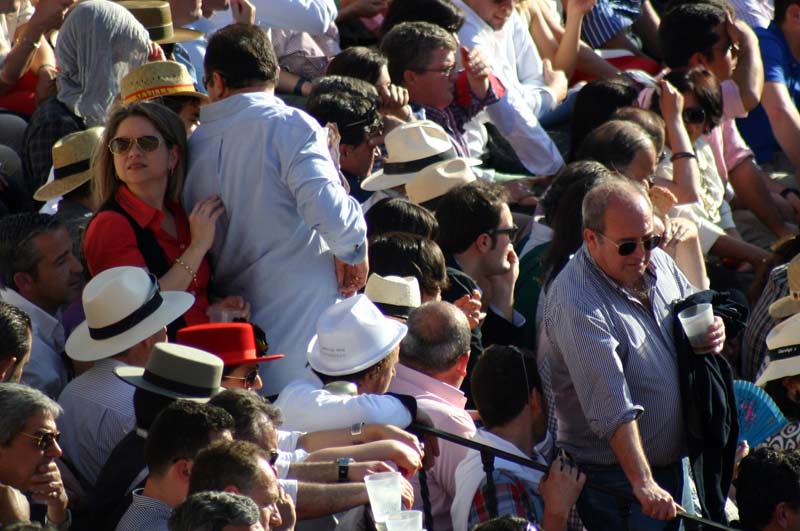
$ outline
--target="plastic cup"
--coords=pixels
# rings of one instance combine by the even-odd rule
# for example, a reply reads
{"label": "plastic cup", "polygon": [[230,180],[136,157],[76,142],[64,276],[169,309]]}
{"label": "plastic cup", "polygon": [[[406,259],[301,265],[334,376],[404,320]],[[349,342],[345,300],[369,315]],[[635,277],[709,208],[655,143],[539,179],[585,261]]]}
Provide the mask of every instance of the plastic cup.
{"label": "plastic cup", "polygon": [[708,348],[707,335],[709,327],[713,324],[714,320],[713,309],[711,303],[703,303],[691,307],[684,310],[678,314],[678,318],[686,334],[693,349],[698,352]]}
{"label": "plastic cup", "polygon": [[388,531],[421,531],[423,524],[423,515],[421,511],[415,510],[406,510],[389,514],[384,522]]}
{"label": "plastic cup", "polygon": [[376,524],[383,524],[389,515],[401,511],[401,474],[398,472],[384,472],[365,476],[364,481],[367,491],[374,518]]}
{"label": "plastic cup", "polygon": [[225,323],[232,322],[236,319],[244,318],[246,314],[244,310],[229,308],[211,306],[208,311],[209,321],[213,323]]}

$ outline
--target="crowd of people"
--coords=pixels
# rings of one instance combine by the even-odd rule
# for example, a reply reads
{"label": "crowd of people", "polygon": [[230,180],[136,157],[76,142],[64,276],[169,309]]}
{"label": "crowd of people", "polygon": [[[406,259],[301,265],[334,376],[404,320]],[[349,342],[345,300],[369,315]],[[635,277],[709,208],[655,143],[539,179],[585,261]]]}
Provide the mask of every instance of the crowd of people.
{"label": "crowd of people", "polygon": [[[385,529],[381,514],[371,512],[365,477],[399,471],[401,505],[424,512],[427,531],[691,529],[698,517],[750,531],[800,529],[800,126],[800,1],[789,0],[0,0],[0,527],[11,530],[182,531]],[[751,449],[741,432],[734,380],[753,382],[788,422]],[[679,312],[708,302],[716,314],[697,335],[680,326]]]}

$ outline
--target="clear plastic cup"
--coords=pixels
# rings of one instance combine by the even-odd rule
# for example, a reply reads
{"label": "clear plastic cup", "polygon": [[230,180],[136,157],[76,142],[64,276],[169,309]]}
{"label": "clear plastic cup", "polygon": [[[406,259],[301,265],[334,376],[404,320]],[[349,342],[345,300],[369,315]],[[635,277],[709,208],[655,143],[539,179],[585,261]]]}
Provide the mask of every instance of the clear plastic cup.
{"label": "clear plastic cup", "polygon": [[235,319],[240,319],[246,317],[246,313],[245,310],[212,306],[208,310],[209,321],[213,323],[221,323],[234,322]]}
{"label": "clear plastic cup", "polygon": [[707,338],[708,330],[714,321],[713,306],[709,303],[703,303],[687,308],[678,314],[678,318],[687,336],[692,347],[696,352],[700,353],[708,349]]}
{"label": "clear plastic cup", "polygon": [[423,512],[416,510],[406,510],[389,514],[384,522],[388,531],[421,531],[423,527]]}
{"label": "clear plastic cup", "polygon": [[365,476],[364,480],[373,514],[376,524],[383,524],[388,516],[401,510],[401,476],[400,472],[384,472]]}

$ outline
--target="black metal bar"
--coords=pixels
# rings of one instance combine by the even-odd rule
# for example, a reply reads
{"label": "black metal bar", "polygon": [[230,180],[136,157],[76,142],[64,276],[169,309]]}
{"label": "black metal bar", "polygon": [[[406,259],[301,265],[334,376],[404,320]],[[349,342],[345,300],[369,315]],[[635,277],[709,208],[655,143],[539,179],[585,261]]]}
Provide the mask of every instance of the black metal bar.
{"label": "black metal bar", "polygon": [[486,475],[487,507],[490,517],[495,519],[498,515],[498,510],[496,493],[493,475],[494,467],[494,455],[491,451],[482,450],[480,454],[483,465],[483,469]]}
{"label": "black metal bar", "polygon": [[[481,453],[481,457],[484,464],[484,471],[486,469],[485,453],[546,473],[550,471],[548,467],[530,459],[518,456],[462,437],[427,426],[412,422],[408,429],[423,434],[427,434],[476,450]],[[739,531],[733,528],[708,519],[704,518],[682,511],[678,511],[677,517],[692,521],[710,527],[726,531]],[[636,499],[632,496],[612,488],[587,481],[584,487],[603,492],[618,499],[638,503]],[[487,483],[489,480],[489,474],[487,474]],[[492,488],[491,495],[494,489]]]}
{"label": "black metal bar", "polygon": [[430,495],[427,480],[427,473],[423,467],[418,472],[420,487],[420,491],[423,502],[423,512],[425,523],[425,528],[429,531],[434,531],[434,525],[430,500]]}

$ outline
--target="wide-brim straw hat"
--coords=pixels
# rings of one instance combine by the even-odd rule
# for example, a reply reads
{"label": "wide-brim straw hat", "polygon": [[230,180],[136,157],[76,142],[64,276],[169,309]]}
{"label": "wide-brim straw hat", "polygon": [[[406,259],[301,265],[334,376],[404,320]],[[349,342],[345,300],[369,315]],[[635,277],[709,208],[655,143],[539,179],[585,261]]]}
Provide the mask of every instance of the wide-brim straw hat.
{"label": "wide-brim straw hat", "polygon": [[402,277],[393,275],[383,276],[373,272],[369,278],[366,285],[364,294],[373,302],[384,315],[405,319],[409,317],[410,312],[421,305],[421,294],[418,280],[414,277]]}
{"label": "wide-brim straw hat", "polygon": [[[384,141],[388,153],[382,169],[372,174],[362,181],[360,185],[362,189],[369,191],[378,191],[406,184],[420,171],[432,164],[456,158],[458,155],[447,132],[439,125],[429,120],[420,120],[400,125],[387,134]],[[471,165],[478,165],[482,163],[479,159],[464,159]]]}
{"label": "wide-brim straw hat", "polygon": [[789,294],[777,300],[770,305],[768,311],[771,316],[776,319],[784,319],[800,312],[800,254],[792,259],[787,267],[787,282],[789,290]]}
{"label": "wide-brim straw hat", "polygon": [[789,376],[800,375],[800,314],[796,314],[772,328],[766,338],[766,343],[769,350],[769,362],[765,370],[756,381],[756,385],[765,386],[769,381],[776,380]]}
{"label": "wide-brim straw hat", "polygon": [[233,366],[252,363],[260,363],[284,358],[284,354],[261,355],[257,347],[253,325],[248,323],[210,323],[186,327],[178,330],[175,342],[203,350],[216,355],[222,359],[225,366]]}
{"label": "wide-brim straw hat", "polygon": [[72,133],[61,138],[52,146],[52,155],[54,180],[47,183],[38,188],[33,196],[36,201],[46,201],[60,197],[76,189],[91,179],[91,160],[95,148],[101,141],[104,129],[103,127],[93,127],[86,130]]}
{"label": "wide-brim straw hat", "polygon": [[169,2],[154,0],[122,0],[117,3],[130,11],[134,16],[147,30],[151,40],[160,44],[170,44],[195,40],[204,36],[202,32],[185,28],[173,28]]}
{"label": "wide-brim straw hat", "polygon": [[434,199],[443,195],[453,188],[474,181],[476,177],[469,164],[467,159],[461,157],[430,165],[416,174],[411,181],[406,184],[406,193],[410,201],[419,204]]}
{"label": "wide-brim straw hat", "polygon": [[140,101],[144,101],[158,97],[179,95],[199,98],[204,104],[209,101],[208,96],[195,90],[194,81],[185,66],[175,61],[157,61],[147,63],[130,72],[120,82],[120,93],[123,103],[127,104]]}
{"label": "wide-brim straw hat", "polygon": [[323,312],[317,322],[316,329],[317,333],[312,339],[308,348],[308,362],[312,369],[325,375],[336,376],[353,374],[373,366],[387,356],[400,342],[407,333],[407,326],[395,320],[385,317],[375,305],[363,294],[359,294],[332,305]]}
{"label": "wide-brim straw hat", "polygon": [[171,398],[205,402],[222,391],[221,381],[224,365],[220,358],[210,353],[184,345],[165,343],[156,343],[145,368],[129,366],[117,367],[114,371],[116,375],[128,383],[138,388]]}
{"label": "wide-brim straw hat", "polygon": [[70,335],[65,346],[67,356],[78,361],[94,361],[122,353],[142,341],[152,336],[178,318],[190,308],[194,301],[194,296],[185,292],[170,291],[160,292],[156,278],[143,268],[124,266],[105,270],[94,277],[85,287],[82,296],[83,307],[86,318]]}

